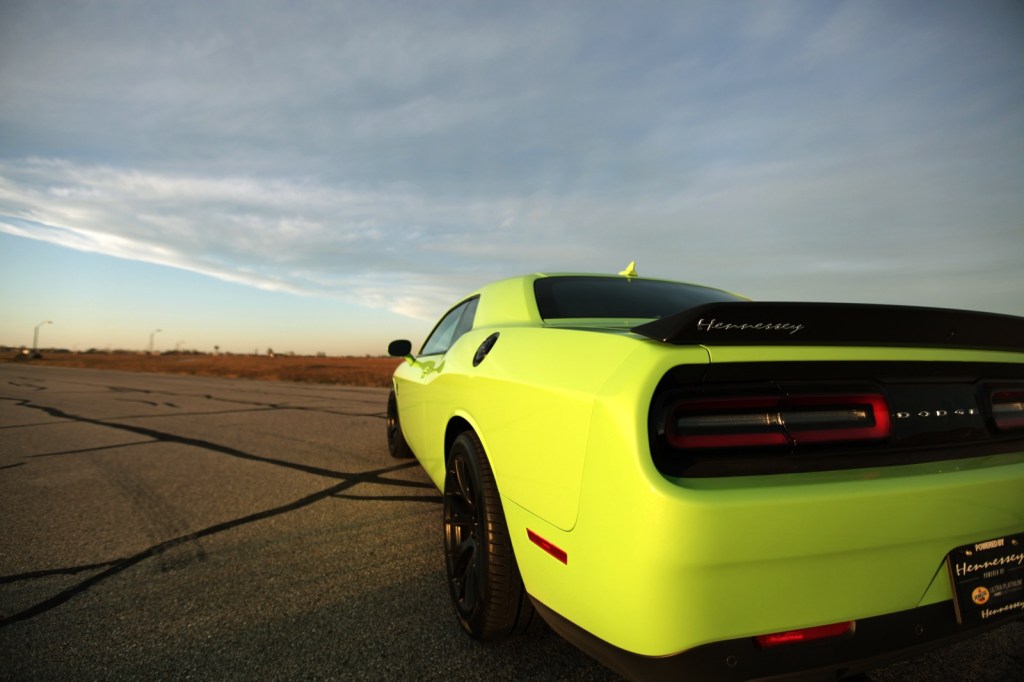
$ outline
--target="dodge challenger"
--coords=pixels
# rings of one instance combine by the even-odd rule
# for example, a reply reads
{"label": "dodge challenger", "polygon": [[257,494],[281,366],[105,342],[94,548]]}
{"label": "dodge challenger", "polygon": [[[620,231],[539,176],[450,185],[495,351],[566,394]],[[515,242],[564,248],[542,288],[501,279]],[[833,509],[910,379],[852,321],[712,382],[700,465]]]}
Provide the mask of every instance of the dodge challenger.
{"label": "dodge challenger", "polygon": [[1024,318],[960,310],[857,304],[757,302],[714,288],[638,277],[632,266],[619,275],[534,274],[491,283],[461,300],[444,315],[416,353],[408,340],[394,341],[388,352],[406,360],[395,370],[387,411],[387,442],[393,457],[415,457],[443,495],[442,534],[449,593],[460,625],[472,637],[491,640],[523,631],[539,618],[588,654],[630,679],[745,679],[792,675],[842,677],[1024,617]]}

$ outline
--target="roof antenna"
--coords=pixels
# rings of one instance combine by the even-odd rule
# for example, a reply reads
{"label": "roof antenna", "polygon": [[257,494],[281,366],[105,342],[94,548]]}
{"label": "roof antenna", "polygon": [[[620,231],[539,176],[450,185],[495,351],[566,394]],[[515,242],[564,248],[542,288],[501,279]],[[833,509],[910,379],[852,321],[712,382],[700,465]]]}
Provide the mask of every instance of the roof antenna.
{"label": "roof antenna", "polygon": [[636,268],[636,261],[631,261],[625,270],[618,273],[619,275],[632,278],[638,276]]}

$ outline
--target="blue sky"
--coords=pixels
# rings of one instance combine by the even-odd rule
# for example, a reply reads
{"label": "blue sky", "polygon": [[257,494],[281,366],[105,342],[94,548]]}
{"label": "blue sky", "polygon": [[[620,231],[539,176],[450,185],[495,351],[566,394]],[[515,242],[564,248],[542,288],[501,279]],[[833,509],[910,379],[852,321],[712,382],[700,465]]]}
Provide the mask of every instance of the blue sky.
{"label": "blue sky", "polygon": [[699,282],[766,299],[880,302],[967,308],[1024,315],[1024,6],[1019,2],[293,2],[40,2],[5,0],[0,13],[0,344],[29,344],[38,322],[43,346],[145,348],[155,328],[157,347],[375,355],[395,336],[421,341],[435,318],[459,296],[495,278],[535,271],[617,272],[634,258],[642,275]]}

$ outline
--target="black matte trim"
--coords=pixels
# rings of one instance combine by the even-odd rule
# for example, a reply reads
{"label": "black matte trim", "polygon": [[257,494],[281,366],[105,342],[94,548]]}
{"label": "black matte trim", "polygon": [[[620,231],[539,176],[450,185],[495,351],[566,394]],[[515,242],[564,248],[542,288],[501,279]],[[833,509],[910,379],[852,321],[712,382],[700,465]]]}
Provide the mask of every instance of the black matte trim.
{"label": "black matte trim", "polygon": [[703,380],[708,383],[737,381],[812,380],[865,380],[889,383],[972,383],[981,379],[1024,379],[1024,363],[994,363],[895,361],[814,361],[714,363],[706,367]]}
{"label": "black matte trim", "polygon": [[953,603],[949,601],[901,612],[856,621],[854,634],[828,640],[762,649],[752,637],[712,643],[665,657],[642,656],[614,646],[571,622],[537,600],[532,599],[537,611],[553,630],[572,644],[607,667],[631,680],[655,681],[666,680],[717,680],[726,681],[785,679],[789,680],[838,679],[860,673],[893,661],[911,657],[980,634],[1022,617],[1018,616],[978,627],[969,628],[957,625]]}
{"label": "black matte trim", "polygon": [[634,333],[675,345],[695,344],[708,345],[791,345],[897,346],[960,348],[1024,351],[1024,317],[948,309],[882,305],[821,303],[761,302],[741,301],[701,305],[633,328]]}

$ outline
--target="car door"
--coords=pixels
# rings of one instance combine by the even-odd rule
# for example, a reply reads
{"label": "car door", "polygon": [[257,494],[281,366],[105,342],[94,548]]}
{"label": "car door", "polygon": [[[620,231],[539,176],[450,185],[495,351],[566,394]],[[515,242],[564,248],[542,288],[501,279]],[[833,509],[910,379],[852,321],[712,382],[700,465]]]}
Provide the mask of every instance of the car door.
{"label": "car door", "polygon": [[445,425],[445,406],[448,402],[442,394],[444,381],[437,383],[445,374],[445,356],[456,340],[472,328],[479,297],[473,297],[457,305],[442,317],[423,345],[416,358],[413,374],[414,379],[401,386],[399,399],[403,407],[403,432],[412,449],[428,472],[433,472],[435,466],[443,467],[443,440]]}

